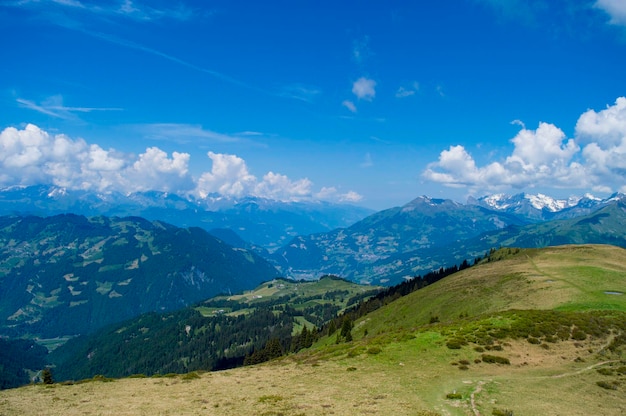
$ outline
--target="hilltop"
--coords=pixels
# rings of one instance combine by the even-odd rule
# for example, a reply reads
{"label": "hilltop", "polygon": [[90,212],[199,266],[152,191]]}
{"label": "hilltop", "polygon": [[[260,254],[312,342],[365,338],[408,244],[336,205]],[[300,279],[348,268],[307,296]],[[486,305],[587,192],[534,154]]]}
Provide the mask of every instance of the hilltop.
{"label": "hilltop", "polygon": [[98,377],[91,383],[67,385],[33,386],[0,392],[0,400],[7,415],[30,413],[43,409],[49,414],[73,414],[94,413],[137,414],[160,413],[231,415],[240,414],[322,415],[326,414],[461,415],[515,414],[622,415],[626,410],[626,355],[626,250],[611,246],[585,245],[523,250],[505,249],[495,252],[480,264],[447,277],[356,319],[352,331],[354,341],[337,343],[335,333],[323,338],[307,350],[261,365],[216,372],[154,378],[126,379],[105,383]]}

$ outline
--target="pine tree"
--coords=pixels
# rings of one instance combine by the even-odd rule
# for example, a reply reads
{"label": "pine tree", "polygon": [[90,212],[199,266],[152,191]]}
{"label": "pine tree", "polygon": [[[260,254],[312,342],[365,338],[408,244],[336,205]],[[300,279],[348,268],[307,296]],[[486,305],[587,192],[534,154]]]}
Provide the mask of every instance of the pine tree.
{"label": "pine tree", "polygon": [[54,383],[51,370],[48,368],[44,368],[46,369],[42,370],[41,377],[44,384],[52,384]]}
{"label": "pine tree", "polygon": [[350,319],[346,317],[343,322],[341,330],[340,335],[346,342],[351,342],[352,340],[352,336],[351,331],[353,327],[353,323]]}

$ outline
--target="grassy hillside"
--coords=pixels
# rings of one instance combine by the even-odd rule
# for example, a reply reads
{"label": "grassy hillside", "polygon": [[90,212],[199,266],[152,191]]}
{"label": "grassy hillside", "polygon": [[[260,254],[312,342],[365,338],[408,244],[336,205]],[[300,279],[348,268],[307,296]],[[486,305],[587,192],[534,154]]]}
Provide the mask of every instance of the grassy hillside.
{"label": "grassy hillside", "polygon": [[[486,262],[477,267],[470,268],[397,300],[392,307],[383,308],[372,313],[360,330],[368,329],[370,333],[400,328],[414,328],[429,323],[431,317],[438,317],[440,321],[452,321],[462,315],[472,316],[509,309],[550,309],[573,310],[602,309],[626,311],[626,250],[612,246],[590,245],[552,247],[544,249],[503,249],[491,256],[494,261]],[[611,294],[616,291],[622,294]]]}
{"label": "grassy hillside", "polygon": [[105,383],[100,380],[75,385],[32,386],[0,392],[1,413],[8,415],[35,413],[74,415],[89,413],[103,414],[318,415],[378,414],[383,415],[623,415],[626,411],[626,250],[608,246],[567,246],[537,250],[501,250],[491,261],[458,273],[391,303],[357,321],[352,331],[354,341],[337,343],[332,335],[305,351],[262,365],[219,372],[155,378],[126,379]]}

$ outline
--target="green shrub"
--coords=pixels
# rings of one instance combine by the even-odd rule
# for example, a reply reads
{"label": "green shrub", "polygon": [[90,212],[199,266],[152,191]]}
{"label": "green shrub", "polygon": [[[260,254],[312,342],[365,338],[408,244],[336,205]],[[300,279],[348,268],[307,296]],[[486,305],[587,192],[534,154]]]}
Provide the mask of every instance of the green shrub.
{"label": "green shrub", "polygon": [[470,363],[470,361],[463,359],[464,360],[460,360],[459,363],[459,364],[464,365],[469,365]]}
{"label": "green shrub", "polygon": [[626,366],[621,366],[616,369],[616,372],[621,375],[626,375]]}
{"label": "green shrub", "polygon": [[479,346],[475,347],[474,346],[474,350],[477,352],[483,352],[486,350],[483,347]]}
{"label": "green shrub", "polygon": [[373,347],[368,348],[367,353],[373,355],[374,355],[378,354],[382,352],[382,350],[381,348],[377,346],[373,346]]}
{"label": "green shrub", "polygon": [[353,371],[355,371],[358,369],[355,367],[349,367],[345,370],[351,372]]}
{"label": "green shrub", "polygon": [[466,365],[461,365],[457,368],[459,368],[459,370],[467,370],[470,368]]}
{"label": "green shrub", "polygon": [[529,336],[527,339],[528,342],[532,344],[538,345],[542,343],[541,342],[539,339],[532,336]]}
{"label": "green shrub", "polygon": [[599,381],[595,383],[600,387],[611,390],[617,390],[617,385],[615,384],[604,381]]}
{"label": "green shrub", "polygon": [[613,370],[609,368],[599,368],[601,369],[597,369],[597,372],[602,375],[608,376],[613,375]]}
{"label": "green shrub", "polygon": [[113,380],[115,379],[106,377],[103,375],[96,375],[90,380],[93,381],[106,382],[110,382],[115,381]]}
{"label": "green shrub", "polygon": [[53,384],[54,382],[51,370],[49,369],[51,368],[45,368],[41,373],[41,377],[44,384],[49,385]]}
{"label": "green shrub", "polygon": [[460,393],[456,393],[456,392],[454,393],[448,393],[446,396],[447,399],[458,400],[462,399],[462,395]]}
{"label": "green shrub", "polygon": [[546,335],[544,339],[546,342],[555,343],[558,341],[557,337],[556,337],[552,335]]}
{"label": "green shrub", "polygon": [[462,345],[467,345],[467,343],[464,339],[458,338],[453,338],[455,339],[451,339],[446,342],[446,346],[450,349],[461,349]]}
{"label": "green shrub", "polygon": [[196,372],[189,372],[189,373],[182,375],[181,379],[185,381],[188,381],[201,378],[200,377],[200,375]]}
{"label": "green shrub", "polygon": [[261,403],[275,403],[280,401],[283,400],[283,397],[278,395],[264,395],[260,397],[259,397],[258,401]]}
{"label": "green shrub", "polygon": [[500,409],[494,408],[492,412],[492,415],[497,416],[513,416],[514,414],[512,410],[506,409]]}
{"label": "green shrub", "polygon": [[487,354],[483,354],[482,357],[482,361],[486,363],[492,363],[510,365],[510,361],[508,358],[504,357],[496,356]]}
{"label": "green shrub", "polygon": [[579,329],[578,328],[573,330],[572,333],[571,338],[575,340],[581,341],[586,339],[587,338],[587,334]]}

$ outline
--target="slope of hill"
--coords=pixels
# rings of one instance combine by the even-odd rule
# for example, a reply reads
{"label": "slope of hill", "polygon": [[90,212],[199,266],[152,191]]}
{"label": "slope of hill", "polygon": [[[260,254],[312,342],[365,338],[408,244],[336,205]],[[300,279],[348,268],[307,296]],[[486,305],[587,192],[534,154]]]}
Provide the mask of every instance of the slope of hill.
{"label": "slope of hill", "polygon": [[159,222],[151,222],[138,218],[117,218],[95,217],[90,219],[74,215],[60,215],[46,218],[34,217],[0,217],[0,334],[7,336],[50,338],[88,333],[108,324],[130,318],[149,311],[164,311],[183,307],[219,293],[236,292],[248,289],[277,276],[277,270],[260,257],[245,250],[232,248],[199,228],[182,229]]}
{"label": "slope of hill", "polygon": [[34,413],[43,408],[50,414],[116,413],[241,414],[327,415],[378,414],[435,416],[452,415],[558,415],[622,415],[626,409],[624,361],[626,357],[626,251],[617,247],[588,245],[531,250],[502,250],[492,254],[491,261],[450,276],[385,306],[357,320],[352,331],[355,341],[336,343],[333,334],[306,351],[263,365],[202,374],[196,373],[166,378],[125,379],[106,383],[95,382],[70,385],[32,386],[0,392],[0,401],[6,415]]}

